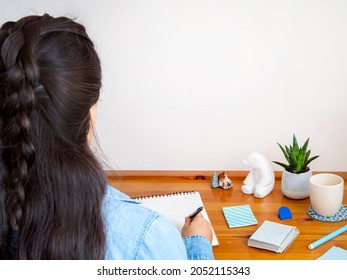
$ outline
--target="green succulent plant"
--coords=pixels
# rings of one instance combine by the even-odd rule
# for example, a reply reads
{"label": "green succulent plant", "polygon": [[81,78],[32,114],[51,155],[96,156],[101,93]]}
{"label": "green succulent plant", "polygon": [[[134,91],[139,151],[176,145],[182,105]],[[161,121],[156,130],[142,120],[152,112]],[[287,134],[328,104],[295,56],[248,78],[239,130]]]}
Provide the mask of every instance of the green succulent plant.
{"label": "green succulent plant", "polygon": [[299,146],[295,135],[294,133],[292,145],[283,147],[281,144],[277,143],[282,151],[284,156],[288,163],[284,163],[276,161],[272,161],[275,163],[285,168],[288,172],[295,173],[303,173],[309,171],[309,166],[308,166],[311,162],[319,157],[319,155],[314,156],[310,157],[311,151],[312,150],[308,150],[309,138],[307,139],[302,147]]}

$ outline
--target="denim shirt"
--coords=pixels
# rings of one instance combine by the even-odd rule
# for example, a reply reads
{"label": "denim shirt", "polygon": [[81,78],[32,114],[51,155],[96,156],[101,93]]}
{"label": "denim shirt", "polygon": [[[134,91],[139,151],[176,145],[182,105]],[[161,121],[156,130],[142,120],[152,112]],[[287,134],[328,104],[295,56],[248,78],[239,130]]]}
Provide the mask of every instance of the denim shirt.
{"label": "denim shirt", "polygon": [[109,260],[113,259],[130,260],[170,259],[185,260],[185,259],[198,260],[204,259],[209,260],[214,259],[211,245],[208,239],[202,236],[190,236],[182,238],[180,233],[174,225],[157,213],[141,205],[141,203],[130,198],[130,197],[110,186],[107,186],[107,191],[103,201],[103,215],[105,227],[106,239],[106,250],[105,259]]}

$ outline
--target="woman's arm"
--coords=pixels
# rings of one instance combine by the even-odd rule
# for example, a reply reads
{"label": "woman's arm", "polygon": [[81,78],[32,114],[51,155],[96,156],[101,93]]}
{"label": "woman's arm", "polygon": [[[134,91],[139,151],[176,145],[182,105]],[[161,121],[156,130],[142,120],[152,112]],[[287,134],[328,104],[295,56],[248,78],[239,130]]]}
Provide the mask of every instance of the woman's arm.
{"label": "woman's arm", "polygon": [[[211,232],[210,240],[203,236],[191,232],[191,235],[183,237],[181,235],[174,225],[161,216],[158,216],[148,228],[138,252],[137,259],[175,259],[179,260],[190,259],[194,260],[207,259],[214,259],[211,243],[212,235]],[[202,226],[204,220],[200,214],[193,220],[195,223],[191,223],[191,226],[187,225],[188,229],[196,231],[196,227]]]}

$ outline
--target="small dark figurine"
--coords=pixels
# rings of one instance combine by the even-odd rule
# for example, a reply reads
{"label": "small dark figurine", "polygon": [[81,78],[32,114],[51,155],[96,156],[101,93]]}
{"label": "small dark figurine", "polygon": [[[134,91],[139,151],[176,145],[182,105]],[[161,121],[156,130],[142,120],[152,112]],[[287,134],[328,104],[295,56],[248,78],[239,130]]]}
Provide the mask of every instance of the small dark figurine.
{"label": "small dark figurine", "polygon": [[233,185],[232,181],[231,181],[225,173],[226,172],[222,172],[222,173],[218,175],[218,178],[219,186],[223,188],[224,189],[228,189],[232,187]]}

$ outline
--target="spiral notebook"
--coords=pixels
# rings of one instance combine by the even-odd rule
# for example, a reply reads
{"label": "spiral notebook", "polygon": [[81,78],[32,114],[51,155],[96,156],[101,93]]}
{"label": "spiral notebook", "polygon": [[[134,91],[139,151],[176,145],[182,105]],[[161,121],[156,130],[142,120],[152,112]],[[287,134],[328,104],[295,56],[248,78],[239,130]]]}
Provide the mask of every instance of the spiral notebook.
{"label": "spiral notebook", "polygon": [[[170,221],[176,226],[180,232],[184,224],[185,217],[188,216],[195,211],[198,207],[203,206],[203,201],[202,201],[200,193],[195,191],[189,191],[187,192],[181,192],[173,193],[162,195],[153,195],[151,196],[137,197],[133,199],[137,200],[142,201],[143,205],[159,213]],[[219,243],[215,232],[212,227],[213,237],[212,246],[216,246],[220,244]],[[207,213],[204,206],[203,212],[201,212],[204,218],[211,223]]]}

